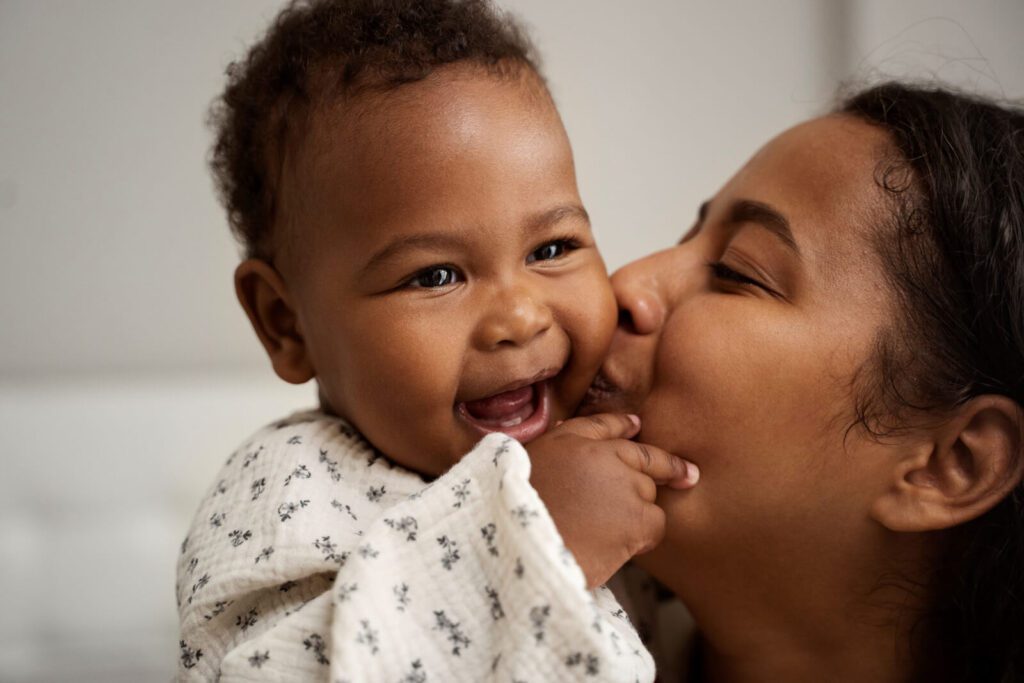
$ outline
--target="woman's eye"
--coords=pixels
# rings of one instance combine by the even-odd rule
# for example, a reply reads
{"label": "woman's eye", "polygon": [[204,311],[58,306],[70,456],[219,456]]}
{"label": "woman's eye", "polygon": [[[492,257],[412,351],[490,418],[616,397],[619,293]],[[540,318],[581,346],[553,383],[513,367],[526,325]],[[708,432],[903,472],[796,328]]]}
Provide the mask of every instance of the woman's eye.
{"label": "woman's eye", "polygon": [[454,268],[443,266],[434,266],[426,269],[420,272],[411,279],[409,283],[411,287],[420,288],[440,288],[452,285],[459,281],[459,276],[457,272]]}
{"label": "woman's eye", "polygon": [[570,240],[555,240],[540,247],[531,253],[527,259],[527,263],[550,260],[558,258],[574,248],[574,243]]}
{"label": "woman's eye", "polygon": [[759,281],[734,270],[720,261],[707,264],[712,272],[713,276],[717,279],[739,284],[755,286],[776,297],[777,293]]}

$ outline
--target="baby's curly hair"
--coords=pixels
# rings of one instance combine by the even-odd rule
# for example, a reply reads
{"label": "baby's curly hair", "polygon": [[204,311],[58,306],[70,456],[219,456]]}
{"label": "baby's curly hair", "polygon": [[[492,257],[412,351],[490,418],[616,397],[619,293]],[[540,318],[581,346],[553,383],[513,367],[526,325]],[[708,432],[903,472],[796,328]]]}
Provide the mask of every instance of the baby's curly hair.
{"label": "baby's curly hair", "polygon": [[493,7],[487,0],[293,0],[277,17],[262,39],[253,46],[246,57],[229,65],[227,87],[210,109],[209,123],[217,135],[209,161],[220,198],[227,211],[230,224],[247,257],[271,260],[271,239],[284,151],[292,129],[301,126],[301,113],[322,102],[371,90],[384,91],[423,79],[444,65],[462,61],[481,66],[498,76],[518,74],[524,66],[539,76],[539,67],[534,48],[516,21]]}

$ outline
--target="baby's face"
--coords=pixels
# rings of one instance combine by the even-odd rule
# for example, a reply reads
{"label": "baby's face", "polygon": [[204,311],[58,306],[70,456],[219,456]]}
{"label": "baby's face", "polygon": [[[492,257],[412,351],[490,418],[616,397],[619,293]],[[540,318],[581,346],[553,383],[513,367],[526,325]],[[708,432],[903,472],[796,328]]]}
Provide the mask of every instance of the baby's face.
{"label": "baby's face", "polygon": [[391,93],[349,105],[344,126],[332,127],[331,115],[322,113],[298,156],[286,163],[282,210],[285,243],[279,262],[326,407],[350,420],[376,447],[406,467],[429,474],[443,473],[489,431],[501,431],[527,442],[572,413],[604,357],[615,323],[616,305],[577,190],[572,153],[558,114],[533,75],[503,81],[466,67],[449,68],[422,82],[406,85]]}

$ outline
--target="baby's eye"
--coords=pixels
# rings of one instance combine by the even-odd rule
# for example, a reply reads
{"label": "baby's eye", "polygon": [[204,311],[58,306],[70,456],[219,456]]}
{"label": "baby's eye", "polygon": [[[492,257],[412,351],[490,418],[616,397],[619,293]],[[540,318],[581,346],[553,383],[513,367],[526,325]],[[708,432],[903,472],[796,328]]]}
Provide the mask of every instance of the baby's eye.
{"label": "baby's eye", "polygon": [[527,263],[550,260],[560,257],[575,248],[575,242],[571,240],[561,239],[544,244],[529,255],[527,259]]}
{"label": "baby's eye", "polygon": [[423,270],[416,274],[409,282],[410,286],[416,288],[440,288],[449,286],[459,281],[459,275],[454,268],[446,266],[435,266]]}

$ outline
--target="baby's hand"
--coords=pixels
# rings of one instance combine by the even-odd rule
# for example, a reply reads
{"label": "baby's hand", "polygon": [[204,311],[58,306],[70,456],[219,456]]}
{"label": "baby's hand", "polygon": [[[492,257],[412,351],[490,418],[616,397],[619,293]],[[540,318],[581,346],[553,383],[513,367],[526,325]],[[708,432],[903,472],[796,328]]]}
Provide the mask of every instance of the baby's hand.
{"label": "baby's hand", "polygon": [[665,518],[663,510],[654,504],[658,485],[668,484],[675,488],[690,488],[697,482],[698,472],[696,466],[653,446],[628,440],[640,431],[639,417],[616,414],[598,414],[592,416],[568,420],[527,445],[532,467],[530,481],[547,507],[564,541],[577,560],[591,588],[605,583],[627,560],[656,546],[664,534]]}

